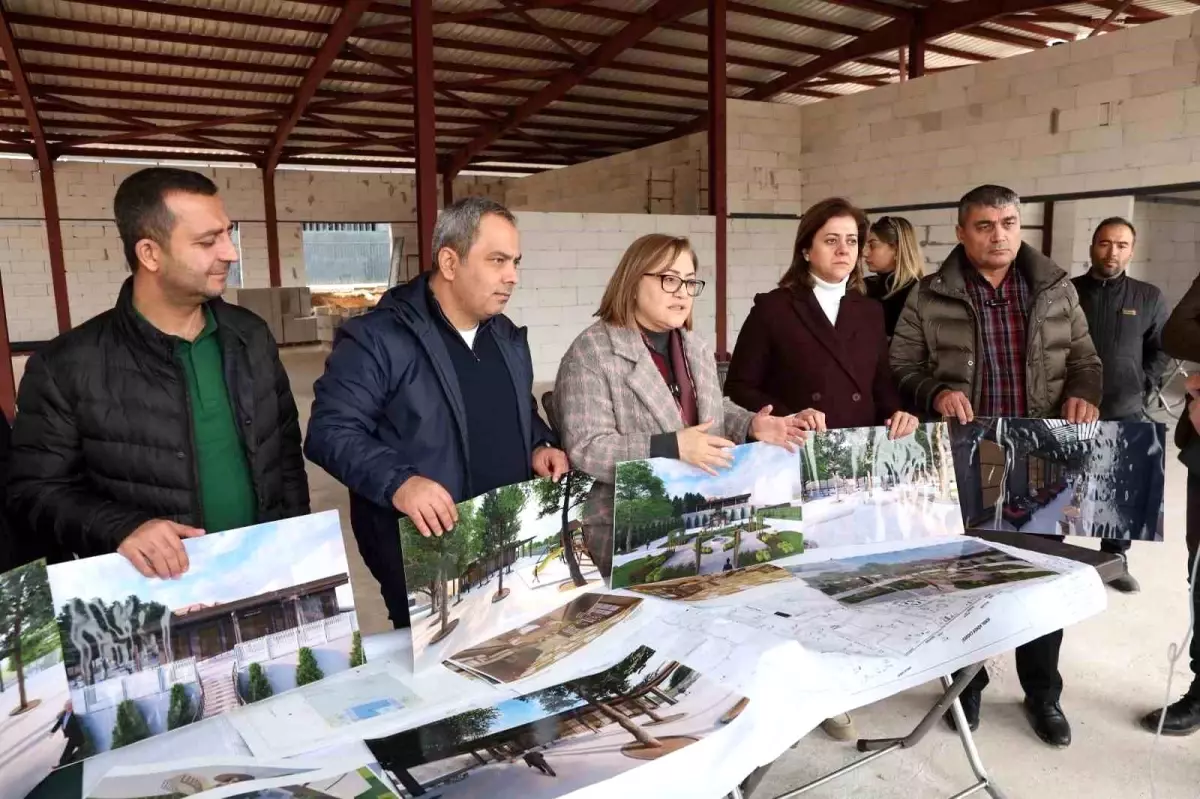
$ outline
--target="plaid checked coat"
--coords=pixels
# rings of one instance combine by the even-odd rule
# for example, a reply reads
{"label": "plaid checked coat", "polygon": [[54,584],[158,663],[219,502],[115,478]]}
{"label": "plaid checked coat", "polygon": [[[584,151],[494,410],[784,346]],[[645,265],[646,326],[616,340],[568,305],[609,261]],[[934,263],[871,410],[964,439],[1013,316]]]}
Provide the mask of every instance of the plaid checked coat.
{"label": "plaid checked coat", "polygon": [[[639,331],[598,322],[578,336],[560,363],[554,395],[561,440],[572,466],[591,475],[596,481],[584,509],[584,533],[590,555],[606,579],[611,571],[613,528],[613,482],[617,463],[649,458],[651,435],[679,431],[685,425],[676,401],[655,365]],[[741,408],[722,396],[714,355],[700,336],[683,330],[683,344],[695,386],[699,419],[714,421],[711,433],[739,443],[745,442],[754,413]]]}

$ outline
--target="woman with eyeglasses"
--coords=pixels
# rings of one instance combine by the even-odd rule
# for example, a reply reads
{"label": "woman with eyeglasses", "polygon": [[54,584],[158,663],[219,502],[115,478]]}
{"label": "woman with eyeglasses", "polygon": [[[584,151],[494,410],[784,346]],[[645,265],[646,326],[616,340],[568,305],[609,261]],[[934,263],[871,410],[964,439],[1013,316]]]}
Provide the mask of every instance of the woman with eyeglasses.
{"label": "woman with eyeglasses", "polygon": [[606,578],[611,572],[613,485],[617,463],[654,457],[676,458],[712,475],[731,464],[730,447],[752,439],[792,449],[805,438],[795,419],[766,407],[755,413],[723,398],[713,354],[703,337],[692,332],[692,306],[706,284],[697,277],[697,257],[688,239],[653,233],[637,239],[626,251],[607,286],[597,313],[599,320],[577,337],[560,363],[554,395],[559,432],[571,464],[597,480],[585,510],[585,541],[596,565]]}
{"label": "woman with eyeglasses", "polygon": [[867,296],[882,302],[884,310],[885,328],[888,338],[892,336],[909,292],[924,275],[924,261],[914,228],[906,218],[895,216],[882,216],[870,226],[864,252],[866,265],[872,274],[864,280]]}

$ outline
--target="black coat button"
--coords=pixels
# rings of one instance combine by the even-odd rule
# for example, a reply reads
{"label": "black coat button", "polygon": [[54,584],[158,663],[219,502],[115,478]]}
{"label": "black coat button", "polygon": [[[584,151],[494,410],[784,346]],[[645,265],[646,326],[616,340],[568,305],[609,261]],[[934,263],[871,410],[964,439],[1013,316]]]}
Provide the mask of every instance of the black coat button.
{"label": "black coat button", "polygon": [[182,460],[186,458],[186,454],[182,451],[177,451],[176,455],[177,459],[178,459]]}
{"label": "black coat button", "polygon": [[815,401],[820,401],[822,395],[818,392],[814,392],[812,395],[812,400]]}
{"label": "black coat button", "polygon": [[861,401],[861,394],[860,394],[856,392],[852,395],[852,401],[857,402]]}

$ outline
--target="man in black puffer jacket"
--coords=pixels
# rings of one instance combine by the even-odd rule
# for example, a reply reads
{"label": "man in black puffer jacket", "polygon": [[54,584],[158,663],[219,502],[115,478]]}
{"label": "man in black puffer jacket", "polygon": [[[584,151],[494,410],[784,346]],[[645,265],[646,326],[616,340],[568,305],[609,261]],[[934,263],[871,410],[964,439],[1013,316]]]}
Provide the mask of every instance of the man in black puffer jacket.
{"label": "man in black puffer jacket", "polygon": [[[1103,395],[1100,407],[1101,419],[1115,421],[1148,421],[1143,412],[1147,392],[1159,382],[1170,360],[1162,347],[1162,333],[1169,316],[1162,292],[1155,286],[1128,276],[1127,270],[1136,246],[1136,231],[1132,223],[1120,216],[1102,220],[1093,233],[1090,256],[1092,264],[1088,273],[1073,279],[1092,339],[1103,364]],[[1102,539],[1101,550],[1122,556],[1125,566],[1124,572],[1108,584],[1122,593],[1136,593],[1141,589],[1137,581],[1129,572],[1127,556],[1130,540]]]}
{"label": "man in black puffer jacket", "polygon": [[230,265],[239,258],[230,236],[232,226],[212,181],[196,172],[152,167],[129,176],[115,193],[115,216],[132,276],[122,285],[116,306],[53,340],[30,359],[19,388],[8,493],[9,509],[36,540],[26,550],[53,562],[120,551],[145,576],[176,577],[188,568],[183,538],[309,513],[309,499],[296,406],[268,326],[251,312],[221,301]]}

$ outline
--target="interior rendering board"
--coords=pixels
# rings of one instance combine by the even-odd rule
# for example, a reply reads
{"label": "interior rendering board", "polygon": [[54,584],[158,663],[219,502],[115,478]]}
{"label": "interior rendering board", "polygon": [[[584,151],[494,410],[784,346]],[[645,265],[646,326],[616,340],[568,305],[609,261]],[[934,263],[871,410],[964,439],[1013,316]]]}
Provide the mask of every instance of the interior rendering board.
{"label": "interior rendering board", "polygon": [[105,752],[220,714],[350,668],[358,643],[356,618],[338,512],[331,511],[185,540],[190,568],[178,579],[145,578],[119,553],[69,561],[48,568],[49,590],[62,643],[73,725],[78,725],[92,753]]}
{"label": "interior rendering board", "polygon": [[412,649],[416,670],[441,663],[455,653],[521,626],[569,602],[586,588],[601,589],[605,586],[583,543],[581,508],[593,486],[590,477],[573,471],[557,482],[545,478],[500,488],[457,505],[458,520],[453,529],[439,536],[422,536],[409,519],[400,522],[401,546],[410,606]]}
{"label": "interior rendering board", "polygon": [[742,696],[680,663],[643,646],[634,650],[610,668],[527,694],[469,711],[381,739],[367,740],[367,745],[394,784],[412,796],[438,796],[444,799],[491,799],[498,797],[551,799],[604,780],[675,752],[725,727],[748,705]]}
{"label": "interior rendering board", "polygon": [[1163,541],[1166,434],[1165,425],[1149,422],[1097,422],[1079,425],[1053,419],[979,418],[968,424],[952,423],[951,438],[964,523],[970,528],[1051,535],[1066,535],[1144,541]]}

